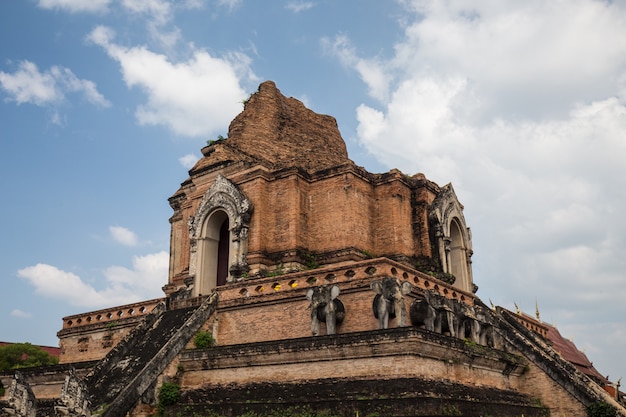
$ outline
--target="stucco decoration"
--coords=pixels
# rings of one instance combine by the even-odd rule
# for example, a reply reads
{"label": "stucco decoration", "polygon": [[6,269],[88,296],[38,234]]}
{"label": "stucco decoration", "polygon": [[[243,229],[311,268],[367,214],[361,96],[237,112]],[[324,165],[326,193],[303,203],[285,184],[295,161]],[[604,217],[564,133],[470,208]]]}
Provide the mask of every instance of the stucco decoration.
{"label": "stucco decoration", "polygon": [[76,375],[75,368],[72,367],[65,379],[65,382],[60,397],[54,407],[57,416],[80,417],[91,417],[90,406],[86,384]]}
{"label": "stucco decoration", "polygon": [[203,238],[203,225],[209,215],[218,210],[222,210],[227,214],[229,221],[229,228],[231,240],[230,245],[231,251],[228,280],[231,281],[240,277],[249,270],[246,259],[249,226],[253,207],[252,203],[236,185],[220,174],[204,195],[195,215],[189,219],[188,224],[190,236],[190,276],[194,277],[198,269],[198,241]]}
{"label": "stucco decoration", "polygon": [[7,400],[8,408],[1,409],[6,415],[10,415],[22,417],[35,417],[37,410],[35,397],[30,386],[19,371],[16,371],[12,382],[7,394]]}
{"label": "stucco decoration", "polygon": [[459,201],[451,183],[441,188],[439,193],[429,208],[429,220],[434,231],[438,254],[444,272],[456,276],[455,286],[469,292],[475,292],[472,279],[471,258],[473,253],[471,239],[471,229],[467,227],[463,213],[463,207]]}

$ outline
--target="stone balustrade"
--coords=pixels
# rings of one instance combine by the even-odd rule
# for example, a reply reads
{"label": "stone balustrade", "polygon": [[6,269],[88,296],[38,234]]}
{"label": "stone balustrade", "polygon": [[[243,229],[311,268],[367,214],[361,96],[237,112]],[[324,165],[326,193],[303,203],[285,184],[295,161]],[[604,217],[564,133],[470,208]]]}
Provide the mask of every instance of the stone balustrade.
{"label": "stone balustrade", "polygon": [[421,292],[425,290],[433,290],[450,299],[459,301],[469,305],[473,305],[474,295],[453,286],[434,277],[408,267],[400,263],[384,258],[377,258],[354,263],[350,262],[344,266],[323,267],[304,271],[292,272],[273,271],[275,276],[246,280],[220,287],[220,303],[227,305],[243,298],[252,301],[254,297],[259,297],[259,301],[271,301],[274,294],[279,299],[296,289],[308,288],[326,284],[339,284],[343,287],[360,286],[369,285],[370,281],[388,276],[408,281],[412,284],[415,292]]}
{"label": "stone balustrade", "polygon": [[136,303],[84,313],[76,315],[67,316],[63,318],[63,330],[98,324],[110,324],[127,318],[144,316],[150,312],[162,299],[154,299],[143,301]]}

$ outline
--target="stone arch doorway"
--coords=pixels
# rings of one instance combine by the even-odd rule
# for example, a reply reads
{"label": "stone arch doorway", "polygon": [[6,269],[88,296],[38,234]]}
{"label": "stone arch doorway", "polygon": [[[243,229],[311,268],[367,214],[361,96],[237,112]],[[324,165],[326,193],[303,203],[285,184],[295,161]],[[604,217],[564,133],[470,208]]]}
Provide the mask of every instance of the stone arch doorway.
{"label": "stone arch doorway", "polygon": [[246,259],[249,223],[253,209],[251,203],[237,186],[224,177],[218,174],[214,182],[206,192],[196,213],[188,222],[190,237],[190,277],[193,283],[193,296],[206,295],[213,291],[216,287],[241,279],[243,274],[249,270]]}
{"label": "stone arch doorway", "polygon": [[228,279],[230,259],[230,247],[231,239],[229,227],[230,223],[227,212],[221,210],[216,210],[207,217],[201,234],[199,251],[201,255],[200,267],[198,273],[199,283],[198,294],[208,294],[216,287],[227,283]]}
{"label": "stone arch doorway", "polygon": [[429,208],[429,220],[434,232],[432,237],[435,250],[435,255],[439,258],[443,272],[455,275],[454,286],[464,291],[473,292],[478,288],[473,284],[471,264],[471,257],[473,253],[470,230],[467,226],[463,214],[463,207],[458,200],[451,184],[440,188],[439,193]]}
{"label": "stone arch doorway", "polygon": [[454,218],[450,224],[449,263],[449,272],[455,276],[457,285],[468,292],[472,289],[468,280],[468,272],[467,249],[465,243],[465,239],[461,230],[458,219]]}

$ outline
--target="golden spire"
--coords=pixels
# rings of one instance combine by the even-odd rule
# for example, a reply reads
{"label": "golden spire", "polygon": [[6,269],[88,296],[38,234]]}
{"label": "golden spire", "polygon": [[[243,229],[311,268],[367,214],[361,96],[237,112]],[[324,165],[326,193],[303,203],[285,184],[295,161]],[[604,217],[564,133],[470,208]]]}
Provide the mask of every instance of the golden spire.
{"label": "golden spire", "polygon": [[519,315],[521,315],[521,311],[517,304],[514,302],[515,307],[516,309],[516,313]]}
{"label": "golden spire", "polygon": [[540,321],[541,321],[540,317],[540,313],[538,307],[538,303],[536,299],[536,313],[535,311],[536,319]]}

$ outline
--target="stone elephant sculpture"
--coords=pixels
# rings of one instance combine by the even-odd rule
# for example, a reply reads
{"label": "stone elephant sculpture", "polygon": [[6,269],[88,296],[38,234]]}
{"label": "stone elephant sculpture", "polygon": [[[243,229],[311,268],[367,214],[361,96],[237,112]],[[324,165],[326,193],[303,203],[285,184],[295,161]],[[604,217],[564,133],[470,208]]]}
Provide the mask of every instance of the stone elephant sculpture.
{"label": "stone elephant sculpture", "polygon": [[463,339],[468,339],[476,343],[479,343],[479,337],[480,327],[476,317],[475,312],[473,307],[457,300],[453,300],[452,303],[456,318],[456,337]]}
{"label": "stone elephant sculpture", "polygon": [[402,327],[406,326],[406,308],[404,300],[404,296],[412,291],[412,286],[410,282],[406,281],[402,282],[396,278],[386,277],[381,280],[374,281],[370,284],[370,288],[376,292],[372,307],[374,315],[378,320],[379,329],[384,329],[388,328],[389,320],[398,318],[398,326]]}
{"label": "stone elephant sculpture", "polygon": [[327,334],[331,335],[336,333],[336,326],[342,322],[345,316],[345,306],[338,298],[341,289],[336,285],[329,287],[323,284],[322,286],[311,288],[306,292],[306,298],[310,301],[311,317],[311,329],[314,336],[319,335],[320,322],[325,323]]}
{"label": "stone elephant sculpture", "polygon": [[455,313],[451,300],[433,290],[424,290],[424,296],[429,305],[435,310],[436,314],[434,322],[434,331],[441,334],[442,334],[448,331],[453,338],[456,334]]}
{"label": "stone elephant sculpture", "polygon": [[498,334],[495,329],[496,325],[492,310],[485,306],[481,305],[477,305],[474,307],[478,325],[479,323],[478,340],[479,344],[488,346],[493,348],[500,349],[501,345]]}
{"label": "stone elephant sculpture", "polygon": [[437,317],[437,313],[435,309],[428,302],[425,298],[417,298],[411,303],[410,310],[410,319],[412,325],[418,327],[423,325],[427,331],[435,331],[435,321]]}

